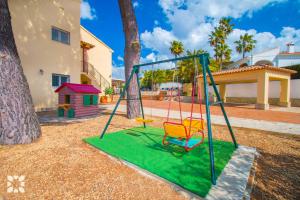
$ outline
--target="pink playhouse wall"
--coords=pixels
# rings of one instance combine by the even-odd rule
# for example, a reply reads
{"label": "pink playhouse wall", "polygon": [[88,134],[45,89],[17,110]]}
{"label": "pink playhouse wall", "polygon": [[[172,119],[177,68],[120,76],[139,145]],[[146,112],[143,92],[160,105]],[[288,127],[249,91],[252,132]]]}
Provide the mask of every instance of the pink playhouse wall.
{"label": "pink playhouse wall", "polygon": [[[70,95],[70,100],[71,108],[73,108],[75,112],[75,117],[81,117],[95,115],[99,113],[99,110],[98,105],[94,105],[84,106],[83,103],[83,95],[99,95],[97,94],[80,93],[76,93],[67,87],[63,87],[59,92],[59,104],[64,104],[65,102],[65,95]],[[66,112],[65,111],[65,116],[67,116]]]}

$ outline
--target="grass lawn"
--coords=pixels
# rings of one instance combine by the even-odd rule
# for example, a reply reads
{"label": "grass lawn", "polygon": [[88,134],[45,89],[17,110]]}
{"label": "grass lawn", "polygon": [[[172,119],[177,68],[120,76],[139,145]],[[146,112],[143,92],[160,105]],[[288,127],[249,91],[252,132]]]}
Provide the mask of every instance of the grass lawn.
{"label": "grass lawn", "polygon": [[[182,187],[204,198],[211,188],[209,157],[208,142],[206,139],[202,145],[187,153],[181,148],[173,145],[167,146],[162,146],[162,137],[164,132],[162,128],[149,127],[145,128],[141,127],[136,127],[134,128],[122,130],[107,134],[106,134],[101,141],[98,136],[86,138],[84,141],[97,148],[117,158],[127,161]],[[229,161],[234,150],[234,147],[232,143],[219,140],[214,140],[215,168],[217,177],[220,175],[225,166]]]}

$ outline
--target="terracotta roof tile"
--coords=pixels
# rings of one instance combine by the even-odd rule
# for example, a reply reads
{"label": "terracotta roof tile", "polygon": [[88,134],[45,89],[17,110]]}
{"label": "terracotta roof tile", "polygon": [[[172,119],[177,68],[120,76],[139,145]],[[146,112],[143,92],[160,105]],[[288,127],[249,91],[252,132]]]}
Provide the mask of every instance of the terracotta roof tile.
{"label": "terracotta roof tile", "polygon": [[300,52],[295,52],[291,53],[287,52],[282,52],[278,55],[300,55]]}
{"label": "terracotta roof tile", "polygon": [[[245,67],[234,69],[221,71],[212,73],[212,75],[220,75],[236,73],[245,72],[250,71],[261,70],[265,69],[274,71],[290,73],[291,74],[296,73],[296,71],[288,69],[277,67],[266,65],[257,65],[253,66]],[[203,75],[199,75],[198,77],[203,77]]]}

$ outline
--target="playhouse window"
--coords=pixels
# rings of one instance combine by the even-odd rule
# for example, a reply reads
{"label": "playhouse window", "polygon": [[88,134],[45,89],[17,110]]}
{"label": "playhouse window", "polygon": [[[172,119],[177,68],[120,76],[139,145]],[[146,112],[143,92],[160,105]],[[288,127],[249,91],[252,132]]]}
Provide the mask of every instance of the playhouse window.
{"label": "playhouse window", "polygon": [[98,105],[98,95],[84,95],[83,98],[83,105],[86,106],[94,105]]}
{"label": "playhouse window", "polygon": [[71,100],[70,95],[65,95],[65,104],[70,104],[71,102]]}
{"label": "playhouse window", "polygon": [[70,76],[68,75],[56,74],[52,74],[52,85],[53,87],[57,87],[64,83],[69,82],[70,82]]}

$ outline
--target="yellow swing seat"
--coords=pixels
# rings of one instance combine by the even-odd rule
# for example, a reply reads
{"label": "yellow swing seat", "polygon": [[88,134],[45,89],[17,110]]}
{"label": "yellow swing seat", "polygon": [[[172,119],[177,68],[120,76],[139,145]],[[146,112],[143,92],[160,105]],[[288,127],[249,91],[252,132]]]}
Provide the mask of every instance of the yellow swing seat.
{"label": "yellow swing seat", "polygon": [[144,119],[141,117],[139,118],[134,119],[137,121],[135,122],[144,123],[150,123],[154,121],[153,119]]}
{"label": "yellow swing seat", "polygon": [[[164,146],[170,143],[180,146],[184,147],[186,151],[189,151],[193,149],[203,143],[204,139],[204,120],[202,119],[197,119],[193,118],[192,120],[189,118],[187,118],[182,121],[182,123],[170,122],[164,122],[164,125],[163,123],[165,134],[162,142]],[[201,139],[195,138],[196,139],[191,138],[196,134],[198,134],[199,133],[201,137]]]}

